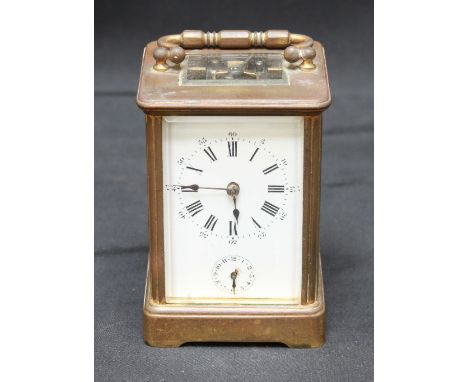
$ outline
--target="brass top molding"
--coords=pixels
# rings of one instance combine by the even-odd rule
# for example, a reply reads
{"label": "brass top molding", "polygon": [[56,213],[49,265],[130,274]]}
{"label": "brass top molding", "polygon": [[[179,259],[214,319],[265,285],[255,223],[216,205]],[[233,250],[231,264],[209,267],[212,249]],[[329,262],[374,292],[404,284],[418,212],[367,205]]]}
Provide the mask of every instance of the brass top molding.
{"label": "brass top molding", "polygon": [[157,71],[166,71],[170,66],[167,62],[177,65],[184,61],[185,57],[185,49],[219,48],[224,49],[248,49],[253,48],[284,49],[284,59],[290,63],[304,71],[309,71],[315,68],[313,61],[316,55],[313,39],[306,35],[290,33],[288,30],[270,30],[263,32],[252,32],[245,30],[224,30],[217,32],[204,32],[200,30],[186,30],[179,34],[167,35],[158,39],[153,55],[156,61],[154,68]]}

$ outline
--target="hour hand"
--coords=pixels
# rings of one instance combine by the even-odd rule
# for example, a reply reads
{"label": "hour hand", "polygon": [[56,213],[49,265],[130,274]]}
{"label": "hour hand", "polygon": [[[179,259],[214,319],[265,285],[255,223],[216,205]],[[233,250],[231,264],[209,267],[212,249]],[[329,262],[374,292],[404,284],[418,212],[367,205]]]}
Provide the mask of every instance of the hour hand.
{"label": "hour hand", "polygon": [[240,213],[241,212],[237,209],[236,202],[236,197],[233,197],[234,205],[234,207],[233,214],[236,220],[237,225],[238,224],[238,220]]}

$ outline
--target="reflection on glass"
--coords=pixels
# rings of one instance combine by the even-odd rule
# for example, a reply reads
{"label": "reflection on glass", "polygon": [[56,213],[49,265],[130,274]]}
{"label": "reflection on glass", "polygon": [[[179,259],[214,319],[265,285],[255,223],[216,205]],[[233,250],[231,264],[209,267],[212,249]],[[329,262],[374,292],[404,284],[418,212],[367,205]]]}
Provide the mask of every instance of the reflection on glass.
{"label": "reflection on glass", "polygon": [[279,53],[237,53],[233,54],[219,53],[211,54],[190,54],[182,71],[181,78],[182,85],[232,84],[246,84],[250,85],[265,84],[271,85],[278,84],[288,84],[288,79],[283,67],[283,56]]}

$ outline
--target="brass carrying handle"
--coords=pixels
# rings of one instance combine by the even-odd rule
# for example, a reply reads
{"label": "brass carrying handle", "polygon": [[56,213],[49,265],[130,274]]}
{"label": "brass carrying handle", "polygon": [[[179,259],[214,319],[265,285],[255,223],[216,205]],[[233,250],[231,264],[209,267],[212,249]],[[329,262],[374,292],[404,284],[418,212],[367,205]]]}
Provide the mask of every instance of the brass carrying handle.
{"label": "brass carrying handle", "polygon": [[309,71],[315,68],[313,61],[316,55],[313,39],[306,35],[289,33],[287,30],[270,30],[263,32],[252,32],[245,30],[225,30],[217,32],[204,32],[200,30],[185,30],[181,34],[167,35],[158,39],[157,46],[153,53],[156,62],[153,68],[158,71],[166,71],[169,67],[168,62],[175,64],[180,64],[185,58],[185,49],[217,48],[228,49],[246,49],[253,48],[284,49],[284,57],[286,61],[297,66],[302,70]]}

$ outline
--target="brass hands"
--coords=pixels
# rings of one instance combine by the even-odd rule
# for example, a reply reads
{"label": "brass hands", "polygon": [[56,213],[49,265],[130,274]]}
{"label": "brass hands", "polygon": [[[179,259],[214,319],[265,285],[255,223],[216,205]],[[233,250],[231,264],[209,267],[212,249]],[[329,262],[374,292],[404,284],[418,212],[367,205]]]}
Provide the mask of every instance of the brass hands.
{"label": "brass hands", "polygon": [[234,206],[233,214],[236,220],[237,225],[240,213],[238,209],[237,210],[236,199],[237,195],[239,195],[240,190],[240,186],[236,183],[234,182],[230,182],[227,187],[227,193],[233,198]]}
{"label": "brass hands", "polygon": [[233,214],[236,220],[237,225],[238,224],[238,220],[240,213],[238,209],[237,210],[236,202],[236,198],[237,197],[233,196],[234,206]]}
{"label": "brass hands", "polygon": [[193,184],[194,185],[189,185],[185,186],[181,185],[177,185],[174,187],[178,187],[182,189],[190,189],[194,191],[198,191],[200,189],[205,189],[218,190],[222,190],[227,191],[227,188],[208,187],[204,187]]}
{"label": "brass hands", "polygon": [[222,190],[227,192],[227,194],[233,198],[234,206],[233,214],[236,220],[237,225],[239,219],[240,211],[237,209],[236,198],[240,191],[240,186],[235,182],[230,182],[226,188],[210,187],[206,187],[200,186],[196,184],[188,185],[175,185],[171,187],[177,187],[182,190],[187,189],[193,190],[192,191],[196,192],[200,189],[217,190]]}
{"label": "brass hands", "polygon": [[236,284],[236,279],[239,273],[239,270],[237,269],[235,269],[234,272],[231,272],[230,276],[233,281],[232,284],[233,294],[235,294]]}

